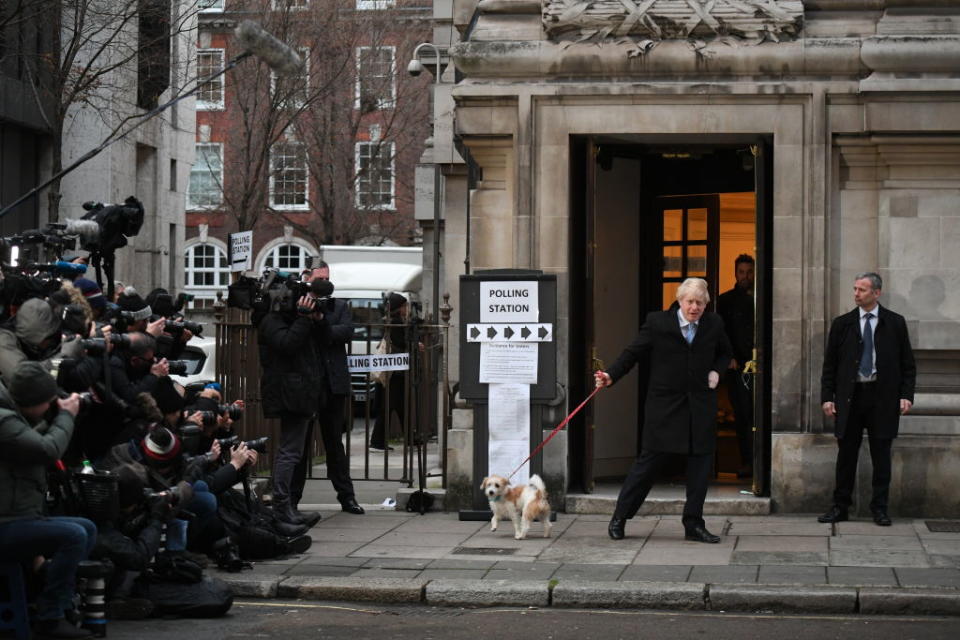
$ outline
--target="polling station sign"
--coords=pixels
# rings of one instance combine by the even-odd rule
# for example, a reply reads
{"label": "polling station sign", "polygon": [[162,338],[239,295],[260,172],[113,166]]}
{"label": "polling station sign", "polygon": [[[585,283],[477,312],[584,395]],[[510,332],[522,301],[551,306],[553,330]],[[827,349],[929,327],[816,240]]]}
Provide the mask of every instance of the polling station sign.
{"label": "polling station sign", "polygon": [[409,353],[395,353],[391,354],[348,355],[348,367],[350,372],[354,373],[382,371],[402,371],[409,370]]}
{"label": "polling station sign", "polygon": [[537,281],[482,281],[480,285],[480,323],[529,322],[539,322],[539,290]]}

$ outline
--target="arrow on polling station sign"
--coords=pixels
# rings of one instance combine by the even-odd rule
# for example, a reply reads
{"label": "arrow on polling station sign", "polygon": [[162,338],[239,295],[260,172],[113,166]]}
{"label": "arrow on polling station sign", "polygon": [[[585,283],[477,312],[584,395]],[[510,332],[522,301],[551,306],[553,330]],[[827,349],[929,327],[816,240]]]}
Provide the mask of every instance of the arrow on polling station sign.
{"label": "arrow on polling station sign", "polygon": [[492,342],[511,342],[518,343],[549,342],[553,341],[553,323],[469,323],[466,328],[467,342],[477,343]]}

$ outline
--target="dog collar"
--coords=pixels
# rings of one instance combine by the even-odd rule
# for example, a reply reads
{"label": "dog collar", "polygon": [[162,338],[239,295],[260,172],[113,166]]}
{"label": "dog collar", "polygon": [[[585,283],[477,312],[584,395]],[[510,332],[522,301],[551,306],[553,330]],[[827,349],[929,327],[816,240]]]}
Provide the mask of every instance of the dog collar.
{"label": "dog collar", "polygon": [[489,499],[490,502],[495,502],[500,500],[502,496],[499,496],[499,495]]}

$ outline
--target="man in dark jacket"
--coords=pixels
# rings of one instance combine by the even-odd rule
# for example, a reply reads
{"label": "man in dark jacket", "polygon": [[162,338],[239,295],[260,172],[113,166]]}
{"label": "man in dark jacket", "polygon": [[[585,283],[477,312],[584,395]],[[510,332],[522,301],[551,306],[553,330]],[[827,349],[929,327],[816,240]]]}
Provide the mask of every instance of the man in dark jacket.
{"label": "man in dark jacket", "polygon": [[[36,555],[48,557],[44,589],[36,599],[37,614],[36,637],[75,638],[88,637],[89,633],[78,629],[64,621],[65,613],[71,610],[78,564],[88,558],[96,539],[96,526],[86,518],[44,517],[44,503],[47,486],[45,469],[62,457],[72,436],[75,418],[79,410],[79,396],[75,393],[65,399],[57,399],[57,384],[45,368],[37,362],[26,362],[19,365],[7,381],[7,388],[0,383],[0,555],[29,566]],[[44,420],[52,404],[60,409],[48,423]]]}
{"label": "man in dark jacket", "polygon": [[883,280],[875,273],[863,273],[854,278],[854,299],[858,308],[836,318],[832,321],[824,359],[821,382],[822,409],[827,417],[834,417],[834,429],[838,444],[834,505],[817,521],[830,523],[847,520],[854,487],[858,457],[864,429],[868,432],[870,452],[873,465],[871,512],[876,525],[888,526],[892,524],[887,512],[891,471],[891,445],[898,433],[899,417],[911,409],[914,397],[916,369],[905,319],[900,315],[880,306],[878,302]]}
{"label": "man in dark jacket", "polygon": [[[343,444],[345,402],[351,390],[350,377],[347,363],[346,346],[352,338],[354,330],[350,311],[345,300],[334,299],[333,308],[319,314],[320,318],[315,324],[313,337],[319,363],[323,368],[324,392],[321,396],[317,414],[326,456],[327,474],[335,489],[343,511],[354,514],[363,514],[365,510],[357,503],[350,474],[349,463]],[[294,472],[290,499],[292,507],[296,510],[303,494],[308,468],[312,462],[309,452],[312,441],[313,420],[308,425],[304,447],[308,454],[302,457]],[[330,281],[330,269],[324,261],[310,272],[309,282]]]}
{"label": "man in dark jacket", "polygon": [[664,465],[678,454],[687,457],[687,497],[682,518],[686,539],[715,544],[721,539],[707,530],[702,515],[716,440],[717,387],[720,373],[728,367],[732,351],[719,315],[705,311],[709,298],[707,283],[700,278],[687,278],[676,291],[680,309],[649,313],[636,338],[607,370],[596,372],[596,385],[609,386],[628,373],[644,353],[650,352],[650,380],[645,406],[642,450],[624,482],[608,531],[611,538],[618,540],[624,537],[625,521],[636,514]]}
{"label": "man in dark jacket", "polygon": [[286,294],[271,299],[271,310],[259,321],[258,330],[260,358],[262,367],[261,392],[264,418],[279,418],[281,422],[280,442],[275,455],[273,469],[273,508],[278,519],[289,524],[303,524],[307,517],[295,510],[291,502],[292,483],[295,469],[304,455],[308,424],[318,407],[324,382],[321,376],[322,367],[313,344],[314,325],[319,319],[314,300],[306,294],[295,301],[290,298],[291,294],[288,289]]}

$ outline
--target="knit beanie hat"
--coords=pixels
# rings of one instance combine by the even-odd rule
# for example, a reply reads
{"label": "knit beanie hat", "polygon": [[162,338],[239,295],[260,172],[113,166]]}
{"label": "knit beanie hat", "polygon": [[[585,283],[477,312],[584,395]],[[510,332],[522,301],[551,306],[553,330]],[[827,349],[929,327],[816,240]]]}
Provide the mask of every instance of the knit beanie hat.
{"label": "knit beanie hat", "polygon": [[56,382],[50,373],[38,362],[28,361],[20,364],[14,373],[8,385],[8,390],[15,404],[20,407],[34,407],[54,399],[58,393],[58,388]]}
{"label": "knit beanie hat", "polygon": [[104,309],[106,306],[106,299],[97,283],[88,279],[83,278],[79,278],[72,283],[84,296],[92,308],[97,309]]}
{"label": "knit beanie hat", "polygon": [[167,462],[174,460],[179,455],[181,446],[179,438],[166,428],[158,426],[154,426],[151,430],[142,440],[142,448],[148,464],[153,464]]}
{"label": "knit beanie hat", "polygon": [[149,318],[152,314],[151,308],[135,290],[131,287],[126,287],[118,299],[118,305],[122,311],[126,312],[131,315],[131,320],[135,322]]}
{"label": "knit beanie hat", "polygon": [[402,295],[394,292],[389,294],[387,298],[388,311],[391,313],[397,312],[401,306],[407,304],[407,299]]}
{"label": "knit beanie hat", "polygon": [[165,415],[173,412],[182,410],[185,405],[184,399],[177,388],[175,382],[168,377],[162,377],[157,383],[151,393],[155,400],[160,411]]}

